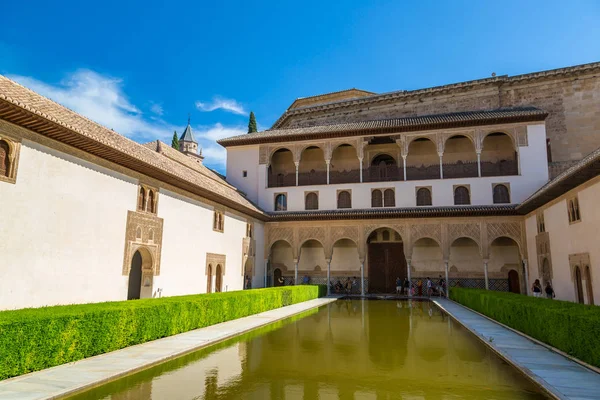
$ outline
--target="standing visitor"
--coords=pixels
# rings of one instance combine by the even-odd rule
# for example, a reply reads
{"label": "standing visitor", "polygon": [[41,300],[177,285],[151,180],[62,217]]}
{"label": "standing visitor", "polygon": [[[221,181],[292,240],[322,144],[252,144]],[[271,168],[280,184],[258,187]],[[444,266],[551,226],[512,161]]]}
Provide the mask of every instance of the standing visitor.
{"label": "standing visitor", "polygon": [[398,277],[397,276],[396,283],[396,294],[402,294],[402,282],[400,278]]}
{"label": "standing visitor", "polygon": [[536,279],[532,287],[532,290],[534,297],[541,297],[542,289],[541,283],[540,283],[539,279]]}
{"label": "standing visitor", "polygon": [[404,286],[404,290],[406,294],[407,295],[413,294],[411,292],[411,290],[410,283],[408,279],[409,278],[405,278],[403,286]]}
{"label": "standing visitor", "polygon": [[349,277],[348,277],[345,283],[345,287],[347,295],[348,294],[350,294],[352,290],[352,283]]}
{"label": "standing visitor", "polygon": [[438,288],[438,294],[441,298],[442,295],[445,295],[445,285],[446,287],[445,281],[442,277],[442,275],[439,275]]}
{"label": "standing visitor", "polygon": [[550,282],[548,281],[546,285],[545,291],[547,299],[552,299],[555,297],[555,293],[552,287]]}
{"label": "standing visitor", "polygon": [[417,283],[418,295],[421,296],[422,296],[422,287],[423,285],[422,280],[419,279]]}
{"label": "standing visitor", "polygon": [[281,275],[278,279],[278,282],[280,286],[284,286],[284,284],[285,282],[283,277]]}
{"label": "standing visitor", "polygon": [[427,284],[426,282],[427,288],[427,296],[430,297],[433,293],[433,284],[430,278],[428,276],[427,278]]}
{"label": "standing visitor", "polygon": [[358,282],[356,277],[353,277],[352,284],[352,291],[354,292],[358,292]]}

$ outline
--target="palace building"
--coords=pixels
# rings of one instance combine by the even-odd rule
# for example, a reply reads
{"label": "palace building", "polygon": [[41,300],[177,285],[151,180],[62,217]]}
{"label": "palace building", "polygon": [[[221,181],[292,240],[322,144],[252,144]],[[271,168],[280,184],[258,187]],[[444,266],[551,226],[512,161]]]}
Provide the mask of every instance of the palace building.
{"label": "palace building", "polygon": [[417,282],[442,277],[452,285],[530,294],[533,281],[551,282],[558,298],[594,305],[594,293],[600,293],[600,209],[596,201],[600,192],[600,89],[600,62],[519,76],[501,76],[424,89],[380,94],[354,89],[295,100],[269,130],[219,140],[227,150],[226,180],[205,166],[189,122],[180,140],[180,152],[159,141],[140,145],[0,76],[0,205],[4,211],[0,232],[0,309],[166,296],[233,290],[285,284],[350,282],[354,294],[393,293],[397,277]]}

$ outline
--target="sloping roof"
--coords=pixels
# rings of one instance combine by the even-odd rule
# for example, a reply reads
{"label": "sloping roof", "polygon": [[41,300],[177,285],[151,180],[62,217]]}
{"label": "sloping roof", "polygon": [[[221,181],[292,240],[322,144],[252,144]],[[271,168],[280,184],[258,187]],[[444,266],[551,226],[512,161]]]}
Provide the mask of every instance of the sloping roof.
{"label": "sloping roof", "polygon": [[276,129],[282,127],[291,116],[299,114],[308,114],[323,110],[332,110],[360,104],[366,107],[393,100],[403,101],[418,96],[423,96],[447,93],[454,93],[466,89],[470,89],[476,87],[480,87],[517,84],[523,81],[532,81],[569,75],[600,71],[600,62],[585,64],[550,70],[511,76],[505,75],[467,81],[444,85],[414,90],[402,90],[379,94],[358,98],[337,100],[329,102],[310,105],[302,107],[288,108],[278,119],[273,125],[271,129]]}
{"label": "sloping roof", "polygon": [[332,92],[311,96],[297,98],[287,109],[291,109],[328,103],[335,101],[339,101],[359,98],[373,95],[376,93],[354,88]]}
{"label": "sloping roof", "polygon": [[516,208],[520,214],[527,214],[582,184],[600,175],[600,147],[571,167],[563,172],[543,186],[520,204]]}
{"label": "sloping roof", "polygon": [[179,140],[182,141],[189,141],[191,142],[198,143],[195,138],[193,134],[189,119],[188,118],[188,123],[184,131]]}
{"label": "sloping roof", "polygon": [[199,165],[192,167],[181,157],[170,151],[168,146],[162,146],[162,153],[159,153],[149,145],[144,146],[92,121],[57,103],[28,89],[0,74],[0,118],[71,146],[192,193],[229,207],[254,217],[264,220],[268,219],[264,212],[243,196],[240,192]]}
{"label": "sloping roof", "polygon": [[515,107],[490,110],[472,111],[378,120],[374,120],[330,125],[323,125],[299,128],[281,129],[274,129],[248,134],[244,134],[216,141],[224,147],[230,146],[287,141],[340,137],[357,136],[371,134],[394,133],[435,129],[495,124],[502,123],[533,121],[543,121],[549,113],[534,107]]}

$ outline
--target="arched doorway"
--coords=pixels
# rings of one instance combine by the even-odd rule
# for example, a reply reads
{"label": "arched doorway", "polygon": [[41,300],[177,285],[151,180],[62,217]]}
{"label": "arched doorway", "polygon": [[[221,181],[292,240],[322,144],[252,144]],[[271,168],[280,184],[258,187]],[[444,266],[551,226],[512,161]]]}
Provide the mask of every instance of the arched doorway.
{"label": "arched doorway", "polygon": [[510,292],[520,294],[520,286],[519,275],[517,271],[513,269],[511,269],[508,274],[508,280],[509,290]]}
{"label": "arched doorway", "polygon": [[402,238],[395,230],[388,228],[380,228],[371,233],[367,241],[368,245],[368,276],[369,282],[368,287],[370,293],[394,293],[396,284],[395,283],[397,278],[403,280],[407,275],[407,266],[404,251]]}
{"label": "arched doorway", "polygon": [[131,300],[143,298],[151,298],[152,294],[153,276],[151,255],[147,249],[141,248],[135,252],[132,258],[129,274],[127,299]]}
{"label": "arched doorway", "polygon": [[589,265],[585,267],[585,274],[586,286],[588,297],[588,304],[590,305],[594,305],[593,289],[591,277],[591,273]]}
{"label": "arched doorway", "polygon": [[575,266],[575,281],[576,289],[577,301],[582,304],[585,304],[584,297],[581,270],[579,266]]}
{"label": "arched doorway", "polygon": [[275,287],[284,286],[284,283],[282,279],[282,273],[281,269],[277,268],[274,271],[274,285]]}
{"label": "arched doorway", "polygon": [[215,279],[215,292],[222,292],[222,268],[220,264],[218,264],[216,268]]}
{"label": "arched doorway", "polygon": [[212,271],[212,266],[213,265],[209,264],[207,270],[207,287],[206,291],[207,293],[211,293],[212,291],[212,278],[213,274]]}

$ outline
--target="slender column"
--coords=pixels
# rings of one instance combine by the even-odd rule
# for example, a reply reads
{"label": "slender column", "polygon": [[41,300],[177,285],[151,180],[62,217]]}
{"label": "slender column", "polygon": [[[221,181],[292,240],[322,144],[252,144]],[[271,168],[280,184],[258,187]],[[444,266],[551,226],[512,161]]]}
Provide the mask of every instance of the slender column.
{"label": "slender column", "polygon": [[529,277],[528,272],[528,261],[527,259],[523,259],[524,275],[525,285],[526,291],[526,295],[530,295]]}
{"label": "slender column", "polygon": [[449,264],[448,260],[444,260],[445,274],[445,279],[446,285],[445,294],[448,299],[449,297],[449,290],[450,286],[449,281],[449,271],[448,264]]}
{"label": "slender column", "polygon": [[294,165],[295,163],[296,173],[296,186],[300,185],[299,184],[299,162],[295,162]]}
{"label": "slender column", "polygon": [[330,277],[331,279],[330,273],[330,269],[331,259],[328,259],[326,260],[327,264],[327,294],[328,296],[331,294],[330,291]]}
{"label": "slender column", "polygon": [[407,156],[404,155],[402,156],[403,160],[403,165],[404,181],[408,180],[407,179],[406,162],[406,160]]}
{"label": "slender column", "polygon": [[407,276],[409,283],[409,296],[412,296],[412,288],[411,271],[411,265],[410,267],[411,260],[409,259],[407,259]]}
{"label": "slender column", "polygon": [[330,160],[324,160],[326,161],[327,177],[327,183],[329,186],[330,180]]}
{"label": "slender column", "polygon": [[518,174],[520,177],[521,173],[521,169],[520,154],[520,149],[518,145],[516,146],[517,160]]}
{"label": "slender column", "polygon": [[364,277],[364,260],[362,260],[360,261],[361,265],[361,296],[365,296],[365,292]]}
{"label": "slender column", "polygon": [[364,182],[363,181],[363,158],[359,158],[359,167],[360,183]]}
{"label": "slender column", "polygon": [[439,155],[440,161],[439,166],[440,164],[440,179],[443,179],[443,153],[440,152]]}
{"label": "slender column", "polygon": [[485,285],[485,289],[488,290],[489,290],[489,286],[488,271],[488,261],[490,260],[485,259],[484,261],[483,259],[484,265],[484,269]]}
{"label": "slender column", "polygon": [[269,164],[265,164],[265,188],[268,188],[269,182]]}
{"label": "slender column", "polygon": [[264,286],[266,289],[268,282],[268,274],[269,260],[267,257],[265,260],[264,277]]}
{"label": "slender column", "polygon": [[477,159],[478,173],[478,177],[481,177],[481,153],[479,152],[477,152]]}
{"label": "slender column", "polygon": [[298,283],[298,259],[295,259],[294,262],[294,266],[295,270],[294,275],[294,285],[297,285]]}

